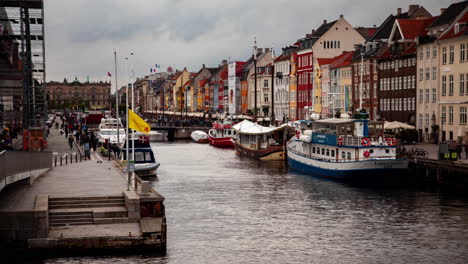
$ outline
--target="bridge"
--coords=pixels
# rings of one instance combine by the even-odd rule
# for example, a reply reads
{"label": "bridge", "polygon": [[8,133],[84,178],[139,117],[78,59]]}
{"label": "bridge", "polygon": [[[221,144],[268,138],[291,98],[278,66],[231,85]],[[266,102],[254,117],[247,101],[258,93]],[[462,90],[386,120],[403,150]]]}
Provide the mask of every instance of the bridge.
{"label": "bridge", "polygon": [[152,123],[153,124],[150,124],[152,132],[153,131],[166,131],[167,133],[167,138],[170,142],[171,141],[178,139],[190,139],[191,137],[191,133],[197,130],[208,132],[211,127],[205,126],[163,126]]}

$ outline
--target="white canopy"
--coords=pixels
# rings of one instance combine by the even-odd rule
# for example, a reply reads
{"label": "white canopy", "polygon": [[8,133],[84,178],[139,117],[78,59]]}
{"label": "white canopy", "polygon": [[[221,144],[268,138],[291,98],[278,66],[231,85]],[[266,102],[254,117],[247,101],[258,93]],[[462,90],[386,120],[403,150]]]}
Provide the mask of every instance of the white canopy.
{"label": "white canopy", "polygon": [[391,122],[385,122],[384,125],[384,129],[392,130],[395,129],[415,129],[415,127],[401,122],[395,121]]}
{"label": "white canopy", "polygon": [[247,120],[243,120],[243,121],[233,126],[233,129],[237,132],[243,134],[253,134],[251,135],[262,134],[270,133],[272,132],[283,128],[287,124],[284,124],[279,127],[265,127]]}

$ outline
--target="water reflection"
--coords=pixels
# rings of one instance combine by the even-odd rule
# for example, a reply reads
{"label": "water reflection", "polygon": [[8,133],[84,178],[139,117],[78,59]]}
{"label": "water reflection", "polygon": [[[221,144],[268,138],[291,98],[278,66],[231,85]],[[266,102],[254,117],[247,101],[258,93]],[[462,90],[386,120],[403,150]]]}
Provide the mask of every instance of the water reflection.
{"label": "water reflection", "polygon": [[376,186],[338,182],[310,176],[290,171],[280,162],[265,163],[237,156],[233,150],[220,149],[188,142],[154,144],[154,149],[161,166],[158,170],[158,181],[153,182],[153,186],[166,197],[166,211],[168,222],[168,248],[166,257],[142,256],[112,257],[97,257],[70,259],[64,258],[46,260],[47,263],[246,263],[464,263],[468,258],[468,201],[464,198],[443,195],[404,184]]}

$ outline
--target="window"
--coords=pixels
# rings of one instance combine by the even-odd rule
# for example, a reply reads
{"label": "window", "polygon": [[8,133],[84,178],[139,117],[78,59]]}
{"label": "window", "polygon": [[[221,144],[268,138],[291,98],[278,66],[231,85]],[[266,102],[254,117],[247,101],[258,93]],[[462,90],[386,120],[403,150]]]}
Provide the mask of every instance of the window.
{"label": "window", "polygon": [[422,81],[423,79],[423,74],[424,76],[423,72],[423,68],[419,68],[419,81]]}
{"label": "window", "polygon": [[326,155],[329,156],[330,156],[330,150],[328,149],[326,149]]}
{"label": "window", "polygon": [[442,77],[442,81],[441,94],[442,96],[446,96],[446,75],[443,75]]}
{"label": "window", "polygon": [[453,106],[449,106],[449,118],[448,122],[449,124],[453,124],[453,116],[454,118],[453,114],[454,108]]}
{"label": "window", "polygon": [[426,80],[429,80],[430,78],[430,68],[428,67],[427,66],[425,74]]}
{"label": "window", "polygon": [[442,47],[442,63],[444,66],[447,62],[447,47]]}
{"label": "window", "polygon": [[450,46],[449,49],[449,53],[450,51],[449,56],[449,64],[453,64],[454,62],[454,46]]}
{"label": "window", "polygon": [[423,57],[424,53],[423,55],[424,51],[423,48],[420,48],[418,56],[420,61],[421,60],[423,59]]}
{"label": "window", "polygon": [[432,80],[436,80],[437,72],[437,67],[432,67]]}
{"label": "window", "polygon": [[323,147],[321,150],[321,155],[325,155],[325,149]]}
{"label": "window", "polygon": [[346,158],[345,153],[343,150],[342,155],[342,159],[345,159]]}
{"label": "window", "polygon": [[351,160],[351,152],[347,152],[347,159],[350,160]]}
{"label": "window", "polygon": [[[331,156],[334,157],[335,157],[335,150],[331,150]],[[339,43],[339,42],[338,41],[338,43]]]}
{"label": "window", "polygon": [[268,94],[269,93],[264,93],[264,102],[268,102],[269,99]]}
{"label": "window", "polygon": [[452,75],[449,75],[449,96],[453,96],[454,92],[454,75],[450,74]]}
{"label": "window", "polygon": [[428,128],[429,126],[429,115],[427,112],[425,115],[425,127]]}
{"label": "window", "polygon": [[426,103],[429,103],[430,99],[430,89],[426,89],[426,93],[425,100]]}
{"label": "window", "polygon": [[437,88],[432,88],[432,103],[435,103],[437,98],[436,89]]}
{"label": "window", "polygon": [[437,56],[437,46],[433,46],[432,55],[433,58],[436,58]]}
{"label": "window", "polygon": [[419,123],[418,127],[422,128],[423,126],[423,114],[420,113],[419,116],[419,120],[418,125]]}
{"label": "window", "polygon": [[312,147],[312,153],[315,153],[315,147]]}
{"label": "window", "polygon": [[268,87],[268,80],[264,80],[264,87]]}
{"label": "window", "polygon": [[463,44],[460,44],[460,63],[464,62],[465,60],[465,43],[461,43]]}
{"label": "window", "polygon": [[429,59],[430,59],[430,47],[426,47],[426,58]]}
{"label": "window", "polygon": [[419,98],[418,102],[421,103],[423,102],[423,89],[419,89]]}
{"label": "window", "polygon": [[460,124],[465,125],[466,125],[467,121],[467,107],[465,106],[461,106],[460,109]]}
{"label": "window", "polygon": [[446,122],[446,106],[442,106],[441,114],[441,118],[442,124],[445,124]]}
{"label": "window", "polygon": [[465,92],[465,81],[464,79],[465,75],[463,74],[461,74],[459,75],[460,79],[459,94],[460,96],[464,96]]}

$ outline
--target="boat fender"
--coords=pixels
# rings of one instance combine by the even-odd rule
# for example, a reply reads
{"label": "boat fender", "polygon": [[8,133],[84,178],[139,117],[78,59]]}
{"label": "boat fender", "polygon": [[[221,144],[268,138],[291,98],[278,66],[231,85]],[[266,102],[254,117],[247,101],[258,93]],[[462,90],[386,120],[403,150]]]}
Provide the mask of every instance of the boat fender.
{"label": "boat fender", "polygon": [[363,154],[365,158],[369,158],[371,153],[369,151],[365,151]]}
{"label": "boat fender", "polygon": [[340,136],[338,138],[338,145],[341,145],[339,146],[343,145],[343,138],[344,137]]}
{"label": "boat fender", "polygon": [[387,137],[386,140],[387,145],[390,146],[394,146],[395,144],[395,139],[391,137]]}
{"label": "boat fender", "polygon": [[300,131],[298,131],[300,130],[296,131],[296,138],[299,139],[300,137]]}
{"label": "boat fender", "polygon": [[369,138],[362,138],[361,143],[362,146],[369,147],[371,144],[371,142]]}

